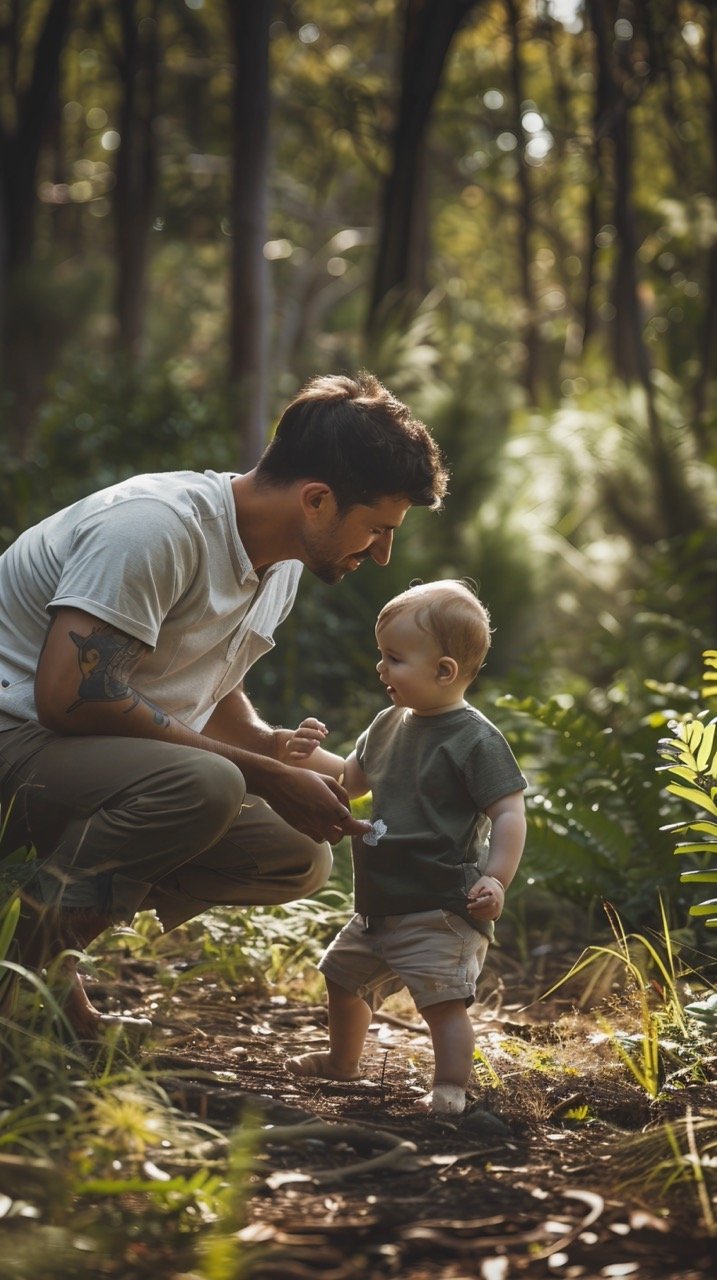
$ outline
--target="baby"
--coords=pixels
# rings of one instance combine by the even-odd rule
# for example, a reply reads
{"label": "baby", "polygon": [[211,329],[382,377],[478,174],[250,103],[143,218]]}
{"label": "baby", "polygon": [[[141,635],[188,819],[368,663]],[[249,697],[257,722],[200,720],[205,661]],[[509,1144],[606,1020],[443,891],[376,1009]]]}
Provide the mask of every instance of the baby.
{"label": "baby", "polygon": [[329,1047],[326,1052],[306,1053],[288,1060],[287,1069],[299,1076],[345,1080],[359,1079],[361,1055],[373,1012],[388,995],[406,986],[430,1030],[434,1055],[434,1085],[421,1101],[425,1108],[439,1114],[462,1113],[473,1063],[474,1029],[468,1013],[493,929],[522,856],[526,830],[523,793],[526,782],[503,735],[464,695],[486,659],[491,637],[488,612],[468,584],[454,580],[415,585],[389,601],[379,615],[375,629],[380,656],[376,669],[392,705],[378,714],[346,760],[321,748],[327,729],[318,719],[305,719],[288,741],[287,756],[292,762],[341,779],[351,799],[372,792],[372,831],[352,839],[356,914],[332,942],[318,964],[328,985]]}

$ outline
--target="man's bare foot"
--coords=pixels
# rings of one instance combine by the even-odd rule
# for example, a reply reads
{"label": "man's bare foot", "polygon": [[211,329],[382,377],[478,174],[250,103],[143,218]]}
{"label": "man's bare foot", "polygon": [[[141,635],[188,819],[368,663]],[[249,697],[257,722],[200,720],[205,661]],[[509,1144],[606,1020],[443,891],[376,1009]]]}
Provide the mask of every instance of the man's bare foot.
{"label": "man's bare foot", "polygon": [[74,962],[67,962],[58,976],[62,982],[67,984],[65,992],[61,1000],[62,1009],[68,1022],[79,1039],[96,1039],[99,1035],[102,1017],[101,1013],[90,1001]]}
{"label": "man's bare foot", "polygon": [[341,1068],[332,1063],[330,1052],[305,1053],[285,1061],[285,1067],[292,1074],[304,1077],[314,1077],[344,1081],[356,1080],[362,1076],[358,1065],[352,1068]]}
{"label": "man's bare foot", "polygon": [[70,981],[62,1002],[63,1011],[73,1031],[78,1039],[87,1041],[98,1040],[104,1031],[113,1027],[121,1028],[138,1045],[146,1036],[152,1027],[150,1019],[143,1017],[135,1017],[124,1014],[102,1014],[90,1001],[81,978],[76,969],[76,964],[67,963],[62,976]]}
{"label": "man's bare foot", "polygon": [[418,1106],[428,1112],[439,1115],[459,1115],[465,1111],[466,1103],[466,1091],[460,1086],[449,1084],[442,1084],[436,1083],[431,1091],[418,1100]]}
{"label": "man's bare foot", "polygon": [[[46,969],[49,984],[54,990],[72,1031],[79,1040],[88,1041],[99,1039],[104,1029],[119,1026],[133,1042],[139,1044],[151,1028],[150,1019],[101,1013],[89,999],[77,969],[78,957],[71,952],[82,951],[113,923],[108,916],[88,911],[64,914],[27,898],[23,903],[13,942],[15,955],[22,966],[40,973]],[[1,1013],[12,1017],[16,1002],[16,991],[8,989],[3,995]]]}

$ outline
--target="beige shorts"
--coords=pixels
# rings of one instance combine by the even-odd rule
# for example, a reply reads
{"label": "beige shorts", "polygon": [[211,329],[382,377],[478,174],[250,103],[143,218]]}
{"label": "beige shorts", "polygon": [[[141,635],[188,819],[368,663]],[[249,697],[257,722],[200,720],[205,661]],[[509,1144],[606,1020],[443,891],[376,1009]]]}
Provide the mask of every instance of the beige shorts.
{"label": "beige shorts", "polygon": [[477,978],[482,968],[489,939],[457,914],[441,909],[425,912],[371,918],[371,929],[366,928],[364,917],[355,915],[331,943],[319,962],[319,968],[325,977],[362,998],[375,1010],[390,995],[407,987],[418,1009],[449,1000],[464,1000],[467,1006],[473,1003]]}

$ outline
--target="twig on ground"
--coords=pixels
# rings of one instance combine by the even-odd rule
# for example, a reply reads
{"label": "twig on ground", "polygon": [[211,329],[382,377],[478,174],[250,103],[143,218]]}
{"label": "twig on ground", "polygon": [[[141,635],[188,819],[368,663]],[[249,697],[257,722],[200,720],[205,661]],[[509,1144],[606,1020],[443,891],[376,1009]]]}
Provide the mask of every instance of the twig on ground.
{"label": "twig on ground", "polygon": [[413,1169],[417,1149],[416,1145],[383,1130],[353,1125],[334,1124],[318,1120],[286,1126],[267,1127],[262,1130],[267,1143],[281,1145],[296,1145],[308,1141],[318,1141],[387,1148],[380,1154],[339,1168],[314,1170],[308,1175],[315,1184],[348,1180],[379,1168],[402,1166],[407,1170]]}

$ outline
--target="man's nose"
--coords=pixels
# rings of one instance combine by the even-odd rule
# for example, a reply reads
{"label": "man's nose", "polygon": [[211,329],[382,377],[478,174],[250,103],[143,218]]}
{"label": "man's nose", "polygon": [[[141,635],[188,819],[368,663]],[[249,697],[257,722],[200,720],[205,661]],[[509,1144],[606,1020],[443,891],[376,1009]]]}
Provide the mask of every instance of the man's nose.
{"label": "man's nose", "polygon": [[371,558],[379,565],[384,566],[388,564],[391,554],[393,538],[393,530],[386,530],[373,542],[369,550]]}

